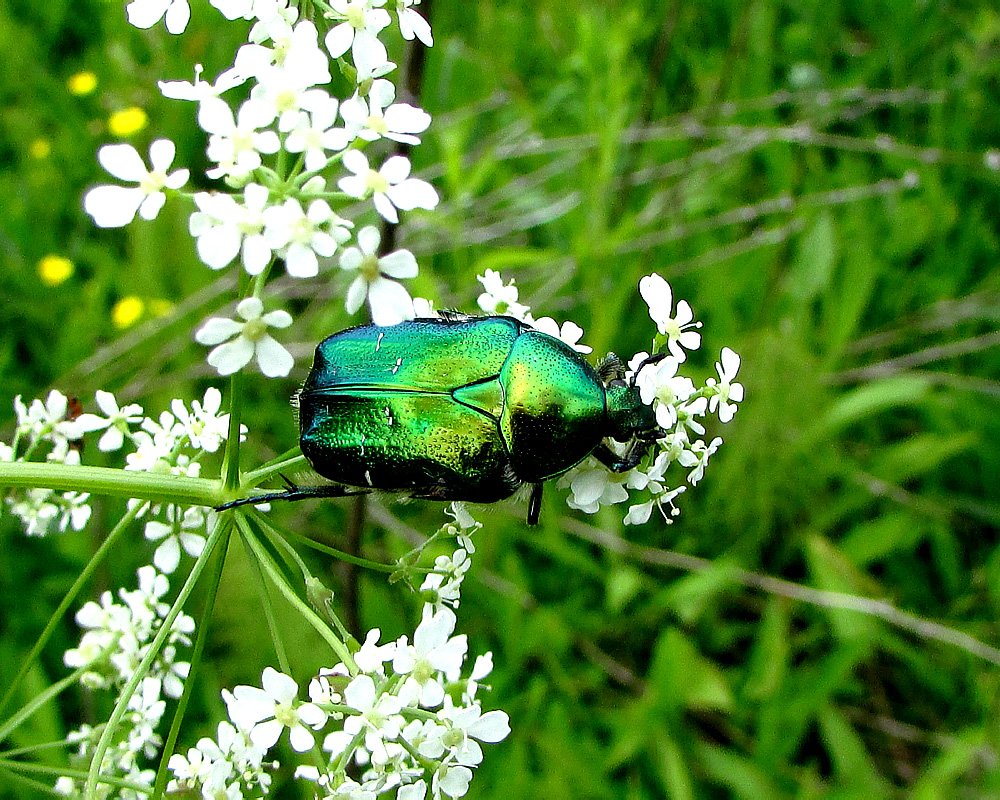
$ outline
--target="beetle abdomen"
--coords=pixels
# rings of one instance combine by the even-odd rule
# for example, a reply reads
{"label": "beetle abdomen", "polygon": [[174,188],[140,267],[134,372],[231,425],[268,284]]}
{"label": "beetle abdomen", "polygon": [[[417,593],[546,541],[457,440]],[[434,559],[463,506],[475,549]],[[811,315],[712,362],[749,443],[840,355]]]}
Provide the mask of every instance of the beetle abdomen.
{"label": "beetle abdomen", "polygon": [[454,401],[449,395],[345,389],[311,397],[308,409],[300,416],[301,450],[317,472],[330,480],[350,485],[400,491],[441,500],[457,499],[475,502],[493,502],[510,496],[519,485],[510,481],[509,457],[492,419]]}

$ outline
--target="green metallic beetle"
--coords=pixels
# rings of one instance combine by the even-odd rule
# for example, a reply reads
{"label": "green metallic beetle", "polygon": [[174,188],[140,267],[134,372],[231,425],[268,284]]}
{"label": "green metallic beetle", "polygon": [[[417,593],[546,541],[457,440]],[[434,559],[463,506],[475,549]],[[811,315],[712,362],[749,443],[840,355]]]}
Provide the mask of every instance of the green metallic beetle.
{"label": "green metallic beetle", "polygon": [[[226,503],[221,509],[249,503],[359,494],[379,490],[432,500],[492,503],[509,497],[526,484],[531,486],[527,523],[537,524],[543,482],[563,474],[592,453],[612,471],[623,472],[635,466],[661,431],[651,406],[642,402],[634,381],[626,383],[621,362],[611,353],[594,369],[571,346],[510,316],[474,317],[447,311],[439,318],[417,319],[389,327],[366,325],[338,332],[319,343],[311,371],[297,396],[301,451],[315,471],[337,485],[299,487],[289,482],[287,490]],[[630,445],[618,457],[604,441],[608,438]]]}

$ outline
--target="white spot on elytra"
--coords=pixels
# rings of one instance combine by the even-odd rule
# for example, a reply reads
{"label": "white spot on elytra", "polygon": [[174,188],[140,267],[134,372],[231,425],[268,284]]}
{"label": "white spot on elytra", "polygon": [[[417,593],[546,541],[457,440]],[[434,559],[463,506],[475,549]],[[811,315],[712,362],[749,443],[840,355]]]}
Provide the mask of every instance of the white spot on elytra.
{"label": "white spot on elytra", "polygon": [[376,343],[375,351],[377,352],[380,350],[381,342],[384,336],[384,332],[379,332]]}
{"label": "white spot on elytra", "polygon": [[395,366],[392,369],[392,374],[394,375],[397,373],[403,362],[403,358],[397,358]]}

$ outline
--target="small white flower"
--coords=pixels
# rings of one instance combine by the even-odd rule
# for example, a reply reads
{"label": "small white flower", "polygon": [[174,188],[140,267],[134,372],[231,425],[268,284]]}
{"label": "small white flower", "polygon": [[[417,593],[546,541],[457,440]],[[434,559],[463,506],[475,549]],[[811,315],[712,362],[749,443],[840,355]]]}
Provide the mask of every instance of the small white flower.
{"label": "small white flower", "polygon": [[544,317],[530,321],[534,328],[558,339],[569,345],[579,353],[590,354],[594,349],[590,346],[578,344],[584,332],[580,326],[571,321],[566,321],[560,326],[552,317]]}
{"label": "small white flower", "polygon": [[309,113],[300,116],[297,124],[289,133],[285,143],[285,149],[294,153],[304,153],[305,170],[315,172],[324,168],[328,160],[327,151],[339,151],[347,147],[351,138],[346,128],[334,128],[338,107],[337,100],[329,96],[326,102],[321,103]]}
{"label": "small white flower", "polygon": [[669,356],[664,358],[657,364],[649,364],[640,371],[636,379],[642,402],[654,406],[657,424],[665,430],[669,430],[676,424],[678,416],[677,407],[695,392],[695,387],[691,379],[676,374],[680,362],[674,358]]}
{"label": "small white flower", "polygon": [[458,502],[452,502],[445,510],[446,514],[454,519],[455,524],[447,523],[445,532],[456,537],[460,546],[469,554],[474,554],[476,550],[472,538],[474,532],[482,528],[482,524],[472,517],[464,503]]}
{"label": "small white flower", "polygon": [[199,104],[198,123],[201,128],[210,134],[207,152],[208,158],[220,165],[205,172],[211,178],[230,177],[236,181],[245,181],[262,163],[261,154],[275,153],[280,147],[280,141],[275,131],[263,130],[273,119],[267,106],[252,99],[244,101],[238,110],[235,118],[228,104],[218,97],[209,97]]}
{"label": "small white flower", "polygon": [[106,430],[98,442],[98,449],[105,452],[120,450],[123,445],[125,436],[131,436],[129,425],[138,424],[143,420],[143,408],[136,404],[129,404],[120,410],[113,394],[102,390],[97,390],[95,397],[98,407],[107,416],[103,417],[87,413],[80,415],[76,421],[85,431]]}
{"label": "small white flower", "polygon": [[385,753],[387,741],[392,741],[398,737],[405,721],[399,714],[404,704],[397,695],[377,692],[373,679],[369,675],[363,674],[354,678],[344,691],[344,704],[360,713],[349,716],[344,720],[343,731],[346,735],[352,737],[364,731],[365,746],[373,755]]}
{"label": "small white flower", "polygon": [[733,382],[739,370],[740,364],[740,356],[726,346],[721,353],[721,363],[717,362],[716,367],[720,379],[717,385],[714,378],[710,378],[706,381],[707,385],[716,387],[718,393],[711,396],[709,403],[709,411],[714,412],[718,407],[718,415],[721,422],[726,423],[734,417],[737,409],[736,403],[741,402],[744,398],[744,388],[742,384]]}
{"label": "small white flower", "polygon": [[174,399],[171,403],[171,409],[176,418],[179,432],[186,435],[190,447],[208,452],[216,452],[221,444],[228,436],[229,414],[219,414],[222,402],[221,392],[216,387],[210,387],[206,391],[202,401],[192,400],[190,413],[181,399]]}
{"label": "small white flower", "polygon": [[343,166],[353,174],[338,180],[338,186],[342,191],[353,197],[364,199],[371,195],[377,212],[389,222],[399,223],[397,210],[411,210],[415,208],[432,209],[438,205],[439,198],[433,187],[423,180],[408,177],[412,166],[405,156],[391,156],[377,172],[370,168],[366,156],[358,150],[348,150],[343,157]]}
{"label": "small white flower", "polygon": [[35,398],[29,406],[25,406],[20,396],[16,396],[13,403],[17,419],[17,437],[27,436],[31,442],[41,439],[51,440],[59,452],[68,451],[68,441],[80,439],[84,432],[84,427],[76,420],[67,419],[68,398],[56,390],[51,390],[44,401]]}
{"label": "small white flower", "polygon": [[456,609],[460,603],[460,589],[465,575],[471,566],[471,562],[465,549],[459,547],[451,557],[443,555],[436,557],[434,564],[434,572],[429,573],[420,587],[421,593],[434,593],[435,598],[434,602],[428,602],[428,606],[433,606],[435,610],[441,610],[446,604]]}
{"label": "small white flower", "polygon": [[446,738],[456,757],[458,763],[468,766],[475,766],[482,762],[482,751],[476,740],[487,743],[498,743],[510,734],[509,716],[504,712],[497,709],[483,714],[481,707],[475,704],[466,707],[454,705],[450,696],[445,698],[443,708],[437,712],[437,717],[444,722],[448,723],[453,734],[461,734],[460,738],[453,735]]}
{"label": "small white flower", "polygon": [[617,474],[609,472],[607,468],[593,460],[575,468],[562,477],[559,482],[560,487],[569,486],[573,495],[566,500],[569,506],[589,514],[596,513],[601,506],[620,503],[628,499],[628,493],[623,484],[628,478],[628,473]]}
{"label": "small white flower", "polygon": [[262,673],[262,689],[250,686],[237,686],[227,701],[230,719],[239,727],[249,731],[249,738],[253,744],[266,750],[274,746],[284,729],[288,727],[290,744],[296,752],[303,752],[314,745],[314,737],[309,728],[318,729],[326,720],[326,714],[315,704],[297,702],[298,686],[292,678],[268,666]]}
{"label": "small white flower", "polygon": [[467,638],[464,634],[451,637],[457,621],[454,612],[447,608],[435,612],[431,606],[424,605],[422,621],[414,633],[413,645],[406,645],[404,638],[393,659],[393,669],[397,674],[410,676],[420,687],[419,701],[422,706],[430,708],[440,705],[444,699],[444,688],[437,674],[442,673],[446,679],[452,681],[457,680],[468,649]]}
{"label": "small white flower", "polygon": [[151,144],[149,152],[152,168],[147,170],[140,155],[130,144],[104,145],[98,152],[98,160],[111,175],[124,181],[135,181],[139,186],[129,187],[107,185],[95,187],[87,192],[84,199],[84,208],[99,227],[121,227],[132,221],[137,213],[144,219],[150,220],[156,217],[165,202],[164,188],[178,189],[187,182],[189,170],[181,169],[169,174],[167,172],[175,157],[175,145],[171,140],[159,139]]}
{"label": "small white flower", "polygon": [[349,239],[351,223],[335,214],[325,200],[313,200],[305,212],[297,199],[289,198],[282,205],[269,207],[263,212],[264,238],[268,246],[284,259],[287,273],[295,278],[308,278],[318,275],[319,257],[331,257],[338,247]]}
{"label": "small white flower", "polygon": [[428,47],[433,46],[433,39],[430,24],[412,7],[419,4],[420,0],[396,0],[396,10],[401,33],[404,39],[411,40],[415,37]]}
{"label": "small white flower", "polygon": [[680,362],[686,361],[685,348],[692,351],[700,346],[701,335],[691,328],[700,328],[701,322],[693,322],[693,313],[687,301],[682,300],[677,302],[676,317],[671,315],[672,303],[672,290],[668,283],[658,274],[654,273],[641,279],[639,285],[640,293],[648,305],[650,316],[657,325],[659,332],[667,337],[669,353]]}
{"label": "small white flower", "polygon": [[384,45],[378,40],[378,33],[391,23],[389,12],[376,6],[383,6],[386,0],[331,0],[329,16],[342,22],[331,29],[326,36],[325,41],[326,46],[333,58],[338,58],[351,49],[354,63],[360,72],[370,72],[387,61],[387,52]]}
{"label": "small white flower", "polygon": [[527,319],[529,308],[518,302],[519,293],[513,278],[508,284],[504,284],[501,273],[488,268],[483,275],[476,277],[483,286],[485,291],[479,295],[477,302],[480,308],[488,314],[508,315],[522,320]]}
{"label": "small white flower", "polygon": [[190,18],[190,8],[187,0],[133,0],[126,7],[128,22],[139,29],[148,29],[158,22],[161,18],[165,18],[165,26],[170,34],[180,34],[185,30]]}
{"label": "small white flower", "polygon": [[414,317],[412,301],[405,287],[392,278],[399,279],[416,277],[419,267],[413,254],[406,250],[395,251],[379,258],[377,253],[380,242],[380,234],[375,226],[367,226],[359,231],[357,238],[358,246],[345,249],[340,258],[341,269],[357,272],[357,276],[351,284],[345,298],[345,306],[348,313],[354,314],[367,299],[374,323],[378,325],[392,325]]}
{"label": "small white flower", "polygon": [[341,113],[351,137],[371,141],[384,137],[398,142],[416,145],[421,142],[415,134],[425,131],[430,125],[431,117],[423,110],[407,104],[394,104],[395,88],[390,81],[381,79],[373,82],[366,97],[356,95],[342,104]]}
{"label": "small white flower", "polygon": [[195,339],[201,344],[209,346],[218,345],[209,355],[207,361],[223,376],[231,374],[243,368],[255,357],[262,373],[268,377],[285,377],[295,362],[290,353],[267,332],[268,327],[285,328],[291,325],[292,317],[281,309],[264,314],[262,301],[254,297],[244,298],[238,305],[235,313],[245,321],[240,322],[227,318],[210,318],[195,335]]}
{"label": "small white flower", "polygon": [[162,541],[154,553],[153,564],[165,574],[172,574],[179,564],[181,549],[189,555],[196,558],[202,553],[206,541],[204,535],[194,532],[204,530],[205,522],[205,515],[198,507],[187,508],[181,515],[177,506],[167,506],[166,523],[151,520],[145,524],[144,537],[150,541]]}
{"label": "small white flower", "polygon": [[721,437],[716,437],[708,444],[700,440],[693,443],[690,448],[683,451],[678,457],[678,461],[681,465],[692,469],[687,479],[691,485],[696,485],[702,478],[710,457],[716,452],[723,441]]}
{"label": "small white flower", "polygon": [[194,198],[199,210],[192,213],[189,222],[189,232],[196,238],[198,254],[202,261],[212,269],[221,269],[226,266],[242,251],[242,262],[248,274],[259,275],[270,261],[272,252],[263,235],[264,224],[263,212],[267,204],[268,190],[259,184],[249,183],[243,189],[244,201],[240,205],[232,195],[221,193],[197,193]]}
{"label": "small white flower", "polygon": [[266,109],[270,121],[277,119],[279,131],[286,133],[294,129],[303,113],[317,111],[331,100],[329,93],[320,87],[331,81],[327,55],[318,47],[316,27],[308,20],[298,23],[288,40],[277,44],[275,50],[253,45],[245,45],[237,55],[236,69],[255,78],[258,82],[251,92],[251,99]]}

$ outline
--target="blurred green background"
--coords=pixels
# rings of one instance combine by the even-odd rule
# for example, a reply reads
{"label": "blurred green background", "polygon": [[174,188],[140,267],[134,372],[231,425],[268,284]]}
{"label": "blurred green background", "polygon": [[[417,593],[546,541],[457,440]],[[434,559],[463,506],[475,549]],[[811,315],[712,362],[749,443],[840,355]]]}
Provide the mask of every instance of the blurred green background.
{"label": "blurred green background", "polygon": [[[514,733],[488,750],[470,798],[993,797],[1000,795],[1000,667],[966,650],[866,615],[804,602],[797,586],[764,584],[756,575],[878,599],[993,645],[999,644],[1000,292],[997,274],[1000,16],[993,3],[896,0],[623,0],[617,3],[424,0],[437,41],[408,79],[435,121],[413,158],[444,198],[436,214],[410,214],[396,236],[422,264],[411,291],[446,307],[475,311],[476,273],[492,267],[515,279],[535,314],[578,321],[597,354],[645,349],[653,330],[636,288],[642,274],[661,273],[705,323],[703,349],[690,358],[695,376],[708,377],[723,345],[741,353],[747,398],[732,424],[709,429],[726,440],[699,486],[681,497],[678,521],[622,529],[620,508],[589,517],[567,510],[562,493],[548,489],[538,530],[525,529],[522,503],[472,511],[485,523],[458,617],[475,653],[492,649],[497,667],[484,705],[509,712]],[[173,397],[199,397],[214,379],[191,331],[230,297],[234,272],[213,273],[198,262],[186,230],[190,207],[174,202],[152,223],[98,232],[81,210],[82,191],[105,178],[94,157],[103,142],[173,138],[198,187],[206,160],[193,105],[162,100],[154,81],[191,78],[195,61],[212,77],[226,67],[247,30],[200,3],[184,36],[131,30],[118,3],[6,0],[0,10],[0,419],[12,430],[11,398],[58,388],[92,405],[93,390],[103,387],[157,415]],[[0,524],[0,684],[11,674],[122,505],[104,500],[87,533],[28,541],[8,516]],[[249,466],[293,445],[297,434],[289,402],[320,338],[353,322],[342,311],[346,278],[332,265],[317,281],[274,284],[296,321],[289,335],[298,365],[288,381],[248,378]],[[273,657],[241,552],[232,552],[182,747],[211,732],[222,711],[218,687],[255,681]],[[391,559],[442,522],[441,505],[384,501],[369,506],[361,547],[372,558]],[[378,576],[362,575],[357,610],[361,627],[380,626],[388,638],[413,630],[417,599]],[[57,739],[82,721],[100,721],[104,700],[77,693],[35,718],[15,744]],[[341,547],[351,504],[331,501],[276,510],[289,527]],[[136,529],[133,552],[117,553],[91,591],[132,584],[153,550]],[[34,692],[65,674],[60,655],[79,635],[68,619],[31,678]],[[290,617],[301,681],[329,660]],[[351,574],[313,559],[342,597],[350,597]],[[67,81],[82,70],[97,77],[94,91],[75,95]],[[135,118],[142,109],[149,125],[117,138],[109,129]],[[53,254],[73,262],[65,281],[49,260]],[[85,463],[114,463],[88,445]]]}

